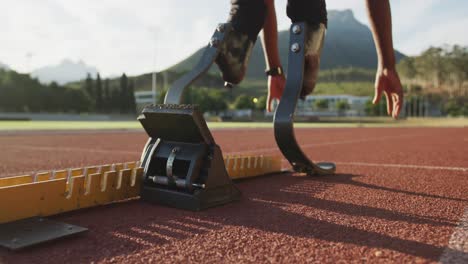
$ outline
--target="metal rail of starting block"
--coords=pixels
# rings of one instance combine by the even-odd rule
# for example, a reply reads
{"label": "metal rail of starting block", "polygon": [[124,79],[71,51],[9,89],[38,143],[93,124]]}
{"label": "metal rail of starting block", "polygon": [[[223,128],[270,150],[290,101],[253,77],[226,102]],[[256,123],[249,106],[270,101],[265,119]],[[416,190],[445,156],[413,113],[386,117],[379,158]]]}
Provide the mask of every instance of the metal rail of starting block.
{"label": "metal rail of starting block", "polygon": [[[24,175],[0,178],[0,246],[14,250],[18,250],[56,239],[78,234],[87,231],[86,228],[49,220],[44,218],[50,216],[81,209],[105,205],[121,201],[139,199],[144,169],[140,167],[140,162],[131,162],[43,172]],[[223,160],[230,179],[238,179],[249,178],[281,171],[281,159],[277,156],[249,155],[226,155]]]}

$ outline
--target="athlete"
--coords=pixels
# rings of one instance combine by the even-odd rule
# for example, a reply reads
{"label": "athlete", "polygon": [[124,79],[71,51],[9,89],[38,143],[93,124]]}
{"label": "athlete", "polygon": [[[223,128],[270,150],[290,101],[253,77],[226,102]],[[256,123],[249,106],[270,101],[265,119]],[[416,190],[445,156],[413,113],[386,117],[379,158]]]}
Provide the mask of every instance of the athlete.
{"label": "athlete", "polygon": [[[268,80],[268,91],[267,110],[271,112],[271,104],[272,100],[281,98],[285,84],[285,77],[279,55],[276,14],[274,0],[231,0],[231,9],[228,21],[232,23],[234,29],[227,37],[216,62],[220,68],[224,80],[230,83],[237,84],[242,81],[245,75],[249,58],[259,33],[263,29],[261,38],[266,60]],[[396,119],[401,111],[403,100],[403,93],[401,83],[395,67],[396,62],[393,49],[391,14],[389,0],[365,0],[371,24],[372,32],[378,56],[378,65],[376,74],[374,104],[378,103],[383,93],[386,97],[388,114]],[[327,26],[327,14],[325,0],[288,0],[287,9],[287,14],[293,23],[305,21],[309,28],[306,36],[304,82],[301,94],[302,98],[313,92],[317,80],[320,63],[320,57]]]}

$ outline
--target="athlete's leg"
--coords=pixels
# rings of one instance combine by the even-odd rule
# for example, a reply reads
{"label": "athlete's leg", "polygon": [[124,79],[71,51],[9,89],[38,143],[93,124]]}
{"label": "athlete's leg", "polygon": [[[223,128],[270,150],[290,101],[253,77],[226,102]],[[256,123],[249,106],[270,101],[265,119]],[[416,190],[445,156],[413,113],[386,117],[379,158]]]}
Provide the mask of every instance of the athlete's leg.
{"label": "athlete's leg", "polygon": [[227,22],[231,22],[235,30],[240,33],[247,34],[249,37],[249,39],[255,42],[259,33],[263,26],[265,20],[266,12],[266,6],[263,0],[231,0],[231,6],[230,15]]}
{"label": "athlete's leg", "polygon": [[231,10],[228,22],[232,23],[234,29],[230,34],[226,36],[226,40],[216,61],[222,73],[223,79],[227,82],[235,84],[241,82],[245,75],[249,58],[258,35],[264,24],[266,13],[266,6],[263,0],[231,0]]}

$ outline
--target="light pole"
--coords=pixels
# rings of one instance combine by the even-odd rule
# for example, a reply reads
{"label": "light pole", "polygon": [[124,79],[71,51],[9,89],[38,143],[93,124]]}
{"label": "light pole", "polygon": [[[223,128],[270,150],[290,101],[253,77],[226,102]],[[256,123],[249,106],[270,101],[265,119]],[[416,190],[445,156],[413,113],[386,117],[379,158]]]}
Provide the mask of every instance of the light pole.
{"label": "light pole", "polygon": [[157,101],[157,67],[158,47],[158,38],[159,28],[156,26],[154,26],[151,30],[154,35],[154,53],[153,64],[152,83],[152,89],[153,103],[155,104],[159,103]]}

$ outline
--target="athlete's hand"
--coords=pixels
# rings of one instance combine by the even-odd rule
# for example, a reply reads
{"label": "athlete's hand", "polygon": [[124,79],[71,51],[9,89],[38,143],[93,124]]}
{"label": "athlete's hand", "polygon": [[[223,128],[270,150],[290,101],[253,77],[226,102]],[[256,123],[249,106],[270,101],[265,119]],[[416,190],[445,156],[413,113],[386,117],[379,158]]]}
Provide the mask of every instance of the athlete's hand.
{"label": "athlete's hand", "polygon": [[403,92],[401,83],[398,74],[394,68],[379,68],[376,73],[375,88],[375,95],[373,100],[373,104],[377,104],[380,100],[383,92],[386,96],[387,102],[387,113],[395,119],[397,118],[401,110],[403,103]]}
{"label": "athlete's hand", "polygon": [[286,81],[285,77],[282,73],[281,75],[275,76],[269,76],[268,79],[268,92],[267,103],[266,108],[268,112],[271,112],[271,106],[274,99],[277,99],[279,103],[285,87]]}

